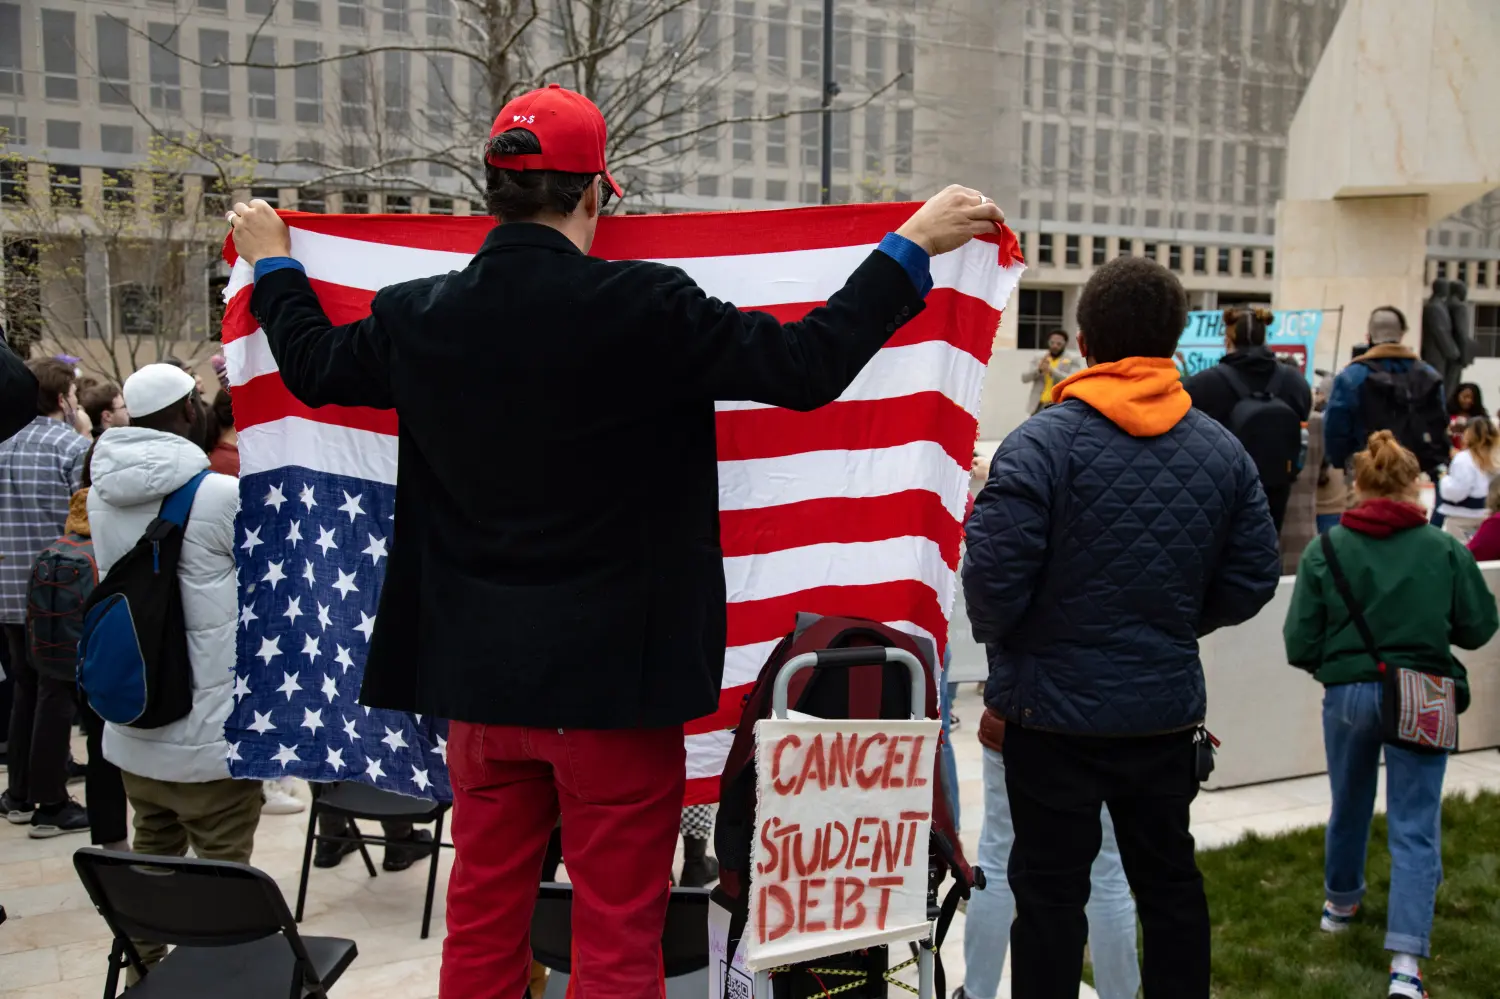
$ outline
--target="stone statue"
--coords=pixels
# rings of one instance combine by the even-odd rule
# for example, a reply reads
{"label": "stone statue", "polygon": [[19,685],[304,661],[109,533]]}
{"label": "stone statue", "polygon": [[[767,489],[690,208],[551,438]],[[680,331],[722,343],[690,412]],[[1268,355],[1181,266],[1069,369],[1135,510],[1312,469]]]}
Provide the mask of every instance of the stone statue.
{"label": "stone statue", "polygon": [[1462,369],[1462,353],[1454,337],[1453,321],[1449,306],[1450,285],[1448,279],[1436,278],[1432,286],[1432,296],[1424,304],[1422,315],[1421,338],[1421,358],[1434,367],[1444,380],[1445,387],[1451,382],[1455,388]]}
{"label": "stone statue", "polygon": [[1471,304],[1466,301],[1467,287],[1463,280],[1451,280],[1448,303],[1454,342],[1460,353],[1459,365],[1450,377],[1445,378],[1445,384],[1450,398],[1456,392],[1463,370],[1473,363],[1478,354],[1478,345],[1473,332],[1473,316]]}

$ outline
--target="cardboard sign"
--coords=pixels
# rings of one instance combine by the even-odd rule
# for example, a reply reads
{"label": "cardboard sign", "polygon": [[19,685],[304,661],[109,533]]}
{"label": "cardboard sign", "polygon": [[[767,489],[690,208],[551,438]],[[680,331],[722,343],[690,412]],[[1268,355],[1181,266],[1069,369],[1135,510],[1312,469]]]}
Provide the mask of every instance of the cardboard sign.
{"label": "cardboard sign", "polygon": [[757,722],[757,809],[752,854],[749,920],[745,936],[746,966],[754,971],[896,941],[923,939],[928,932],[927,903],[928,858],[936,756],[941,724],[935,721],[765,719]]}
{"label": "cardboard sign", "polygon": [[[1275,354],[1289,357],[1297,363],[1298,370],[1312,383],[1315,376],[1312,363],[1324,316],[1320,310],[1305,311],[1275,311],[1272,324],[1268,327],[1266,344]],[[1217,365],[1226,352],[1222,311],[1195,311],[1188,314],[1188,323],[1180,339],[1174,360],[1185,379]]]}

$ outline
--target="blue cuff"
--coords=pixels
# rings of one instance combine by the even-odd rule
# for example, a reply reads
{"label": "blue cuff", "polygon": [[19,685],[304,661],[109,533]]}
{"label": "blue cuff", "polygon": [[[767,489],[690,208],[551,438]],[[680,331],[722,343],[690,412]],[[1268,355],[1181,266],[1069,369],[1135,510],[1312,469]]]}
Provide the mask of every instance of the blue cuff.
{"label": "blue cuff", "polygon": [[285,268],[293,268],[305,273],[305,267],[297,260],[290,257],[282,256],[278,257],[265,257],[258,260],[254,266],[253,280],[258,281],[271,272],[277,270]]}
{"label": "blue cuff", "polygon": [[893,232],[887,234],[876,248],[893,259],[904,269],[920,297],[925,299],[934,286],[930,271],[930,258],[927,252],[914,242]]}

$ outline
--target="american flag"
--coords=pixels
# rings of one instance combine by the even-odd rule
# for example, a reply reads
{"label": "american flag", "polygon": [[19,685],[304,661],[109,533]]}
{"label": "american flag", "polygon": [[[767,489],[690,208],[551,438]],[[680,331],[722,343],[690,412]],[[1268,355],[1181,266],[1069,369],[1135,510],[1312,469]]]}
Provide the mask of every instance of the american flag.
{"label": "american flag", "polygon": [[[719,712],[687,725],[687,804],[714,802],[742,700],[778,639],[792,628],[797,611],[870,617],[945,645],[982,381],[1003,307],[1024,269],[1015,237],[1007,230],[932,261],[935,287],[925,312],[898,332],[836,403],[805,415],[743,401],[717,405],[721,525],[728,598],[728,646]],[[225,258],[233,265],[222,332],[239,436],[242,476],[236,547],[241,607],[234,709],[225,728],[235,777],[364,780],[404,794],[449,799],[444,721],[367,708],[356,703],[384,568],[395,530],[396,414],[331,406],[311,410],[290,396],[248,307],[252,271],[226,243]],[[898,228],[916,206],[884,204],[782,211],[604,218],[592,252],[608,259],[656,259],[682,267],[712,296],[792,320],[826,300],[888,231]],[[292,244],[332,322],[350,322],[365,315],[374,292],[389,284],[464,267],[493,224],[487,217],[284,215],[291,227]]]}

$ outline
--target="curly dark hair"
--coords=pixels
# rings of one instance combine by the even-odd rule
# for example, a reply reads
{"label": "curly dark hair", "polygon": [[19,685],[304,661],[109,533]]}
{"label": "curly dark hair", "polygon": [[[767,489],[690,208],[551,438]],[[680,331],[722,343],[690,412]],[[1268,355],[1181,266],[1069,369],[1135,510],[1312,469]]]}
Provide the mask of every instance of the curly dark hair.
{"label": "curly dark hair", "polygon": [[[501,222],[529,221],[543,214],[569,215],[574,211],[590,185],[599,174],[541,170],[513,170],[492,166],[489,157],[541,154],[541,140],[530,130],[516,128],[501,133],[487,142],[485,167],[486,187],[485,197],[487,212]],[[601,185],[600,213],[605,209],[611,192],[607,185]]]}
{"label": "curly dark hair", "polygon": [[1268,329],[1274,320],[1274,313],[1268,308],[1241,306],[1223,309],[1222,316],[1226,332],[1237,348],[1264,346],[1266,341]]}
{"label": "curly dark hair", "polygon": [[1187,321],[1187,297],[1181,284],[1173,273],[1155,261],[1139,257],[1119,257],[1101,266],[1086,284],[1080,296],[1077,313],[1079,327],[1083,333],[1091,360],[1104,363],[1135,356],[1169,358],[1173,356]]}

